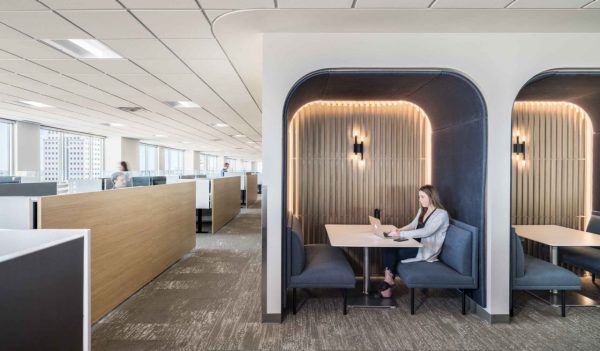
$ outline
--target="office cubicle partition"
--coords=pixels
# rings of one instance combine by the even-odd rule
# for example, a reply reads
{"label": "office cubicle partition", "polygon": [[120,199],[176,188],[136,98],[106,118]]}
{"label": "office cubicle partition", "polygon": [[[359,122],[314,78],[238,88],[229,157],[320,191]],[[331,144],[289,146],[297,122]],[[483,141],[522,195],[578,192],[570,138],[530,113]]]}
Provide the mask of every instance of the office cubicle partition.
{"label": "office cubicle partition", "polygon": [[0,176],[0,184],[13,183],[21,183],[21,177],[19,176]]}
{"label": "office cubicle partition", "polygon": [[245,194],[246,198],[245,203],[248,208],[257,202],[258,198],[258,186],[257,181],[258,175],[251,173],[246,173],[245,180]]}
{"label": "office cubicle partition", "polygon": [[0,196],[38,196],[57,195],[57,182],[40,182],[38,183],[18,183],[0,184]]}
{"label": "office cubicle partition", "polygon": [[96,321],[145,285],[195,247],[195,182],[185,182],[176,184],[118,189],[118,190],[44,197],[40,198],[38,218],[40,228],[91,228],[92,246],[91,250],[92,268],[92,320]]}

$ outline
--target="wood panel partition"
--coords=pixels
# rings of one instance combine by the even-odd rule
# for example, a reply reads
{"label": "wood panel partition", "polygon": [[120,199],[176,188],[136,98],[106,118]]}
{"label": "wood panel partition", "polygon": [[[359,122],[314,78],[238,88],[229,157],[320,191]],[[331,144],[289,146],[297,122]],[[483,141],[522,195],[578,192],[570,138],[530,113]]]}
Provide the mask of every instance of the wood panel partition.
{"label": "wood panel partition", "polygon": [[584,229],[591,211],[591,126],[586,112],[574,104],[559,102],[516,102],[513,111],[513,144],[516,140],[516,134],[519,133],[521,142],[525,137],[526,153],[524,159],[513,154],[512,173],[512,224],[553,224],[576,229]]}
{"label": "wood panel partition", "polygon": [[258,189],[258,176],[255,174],[247,173],[246,176],[246,206],[249,207],[257,201]]}
{"label": "wood panel partition", "polygon": [[237,176],[232,177],[228,177],[212,179],[211,191],[212,225],[212,233],[215,233],[240,213],[240,187],[241,177]]}
{"label": "wood panel partition", "polygon": [[[365,224],[376,208],[380,209],[383,223],[403,226],[413,218],[417,211],[417,191],[420,186],[430,181],[430,127],[427,115],[417,106],[405,101],[383,102],[338,102],[318,101],[307,104],[296,113],[290,125],[288,143],[288,209],[300,217],[305,244],[329,242],[323,224]],[[356,273],[362,272],[362,249],[347,249]],[[355,134],[364,139],[364,160],[354,159],[353,148]],[[382,272],[380,250],[372,250],[372,272]]]}
{"label": "wood panel partition", "polygon": [[91,229],[92,321],[96,321],[137,291],[195,247],[195,182],[130,188],[97,192],[43,197],[39,200],[38,222],[41,228],[52,228],[59,229],[78,228]]}

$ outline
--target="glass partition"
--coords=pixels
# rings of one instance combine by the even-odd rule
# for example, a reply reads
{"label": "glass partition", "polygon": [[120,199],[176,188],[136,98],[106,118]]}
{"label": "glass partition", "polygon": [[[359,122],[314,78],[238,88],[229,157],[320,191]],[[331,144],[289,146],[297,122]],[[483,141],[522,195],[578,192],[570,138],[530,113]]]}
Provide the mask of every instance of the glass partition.
{"label": "glass partition", "polygon": [[12,143],[13,137],[13,123],[9,121],[0,120],[0,176],[8,176],[12,174],[13,150]]}

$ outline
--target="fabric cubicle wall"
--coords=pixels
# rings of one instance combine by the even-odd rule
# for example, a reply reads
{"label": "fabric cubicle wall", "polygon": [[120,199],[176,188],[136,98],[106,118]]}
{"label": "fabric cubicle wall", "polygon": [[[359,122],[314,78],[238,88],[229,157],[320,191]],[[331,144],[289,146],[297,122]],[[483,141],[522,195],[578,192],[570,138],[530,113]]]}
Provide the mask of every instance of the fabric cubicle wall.
{"label": "fabric cubicle wall", "polygon": [[[440,189],[442,200],[453,218],[479,228],[480,241],[479,254],[479,288],[470,295],[480,305],[485,306],[485,235],[484,237],[487,139],[487,115],[485,103],[478,89],[468,80],[458,73],[438,69],[426,70],[380,69],[327,69],[311,73],[296,83],[288,95],[284,109],[284,185],[288,175],[287,164],[287,136],[289,123],[298,109],[308,102],[319,100],[356,100],[360,101],[383,100],[404,100],[418,105],[427,115],[431,124],[432,142],[431,160],[432,168],[431,175],[432,183]],[[287,198],[287,185],[283,186],[283,208],[284,226],[281,230],[285,233],[288,219]],[[288,244],[283,236],[284,273],[288,269],[290,256]]]}

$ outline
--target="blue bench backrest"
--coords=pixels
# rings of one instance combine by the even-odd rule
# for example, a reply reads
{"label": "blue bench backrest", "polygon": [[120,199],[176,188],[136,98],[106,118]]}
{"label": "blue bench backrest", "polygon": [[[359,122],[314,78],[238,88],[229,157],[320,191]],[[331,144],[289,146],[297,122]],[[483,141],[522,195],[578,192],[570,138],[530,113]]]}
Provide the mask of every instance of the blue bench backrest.
{"label": "blue bench backrest", "polygon": [[469,225],[459,221],[451,219],[442,248],[439,258],[441,261],[463,275],[468,275],[477,280],[478,252],[478,228]]}
{"label": "blue bench backrest", "polygon": [[600,212],[598,211],[592,211],[592,214],[586,230],[586,231],[591,233],[600,234]]}
{"label": "blue bench backrest", "polygon": [[303,271],[305,263],[305,257],[304,244],[302,239],[302,235],[301,224],[299,220],[295,215],[292,219],[292,224],[291,228],[288,228],[290,234],[291,248],[291,275],[299,275]]}

